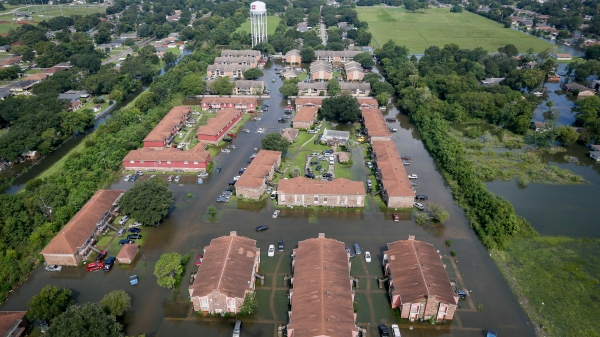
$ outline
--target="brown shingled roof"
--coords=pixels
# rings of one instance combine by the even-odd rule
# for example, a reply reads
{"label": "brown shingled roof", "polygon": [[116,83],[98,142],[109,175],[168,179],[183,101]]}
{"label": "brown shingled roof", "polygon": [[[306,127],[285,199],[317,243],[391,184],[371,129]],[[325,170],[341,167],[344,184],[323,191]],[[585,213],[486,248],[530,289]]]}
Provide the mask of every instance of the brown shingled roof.
{"label": "brown shingled roof", "polygon": [[204,103],[211,104],[226,104],[224,103],[231,104],[257,104],[257,100],[256,98],[246,97],[206,97],[202,99],[201,103],[204,104]]}
{"label": "brown shingled roof", "polygon": [[199,127],[197,130],[197,135],[208,135],[212,136],[217,135],[231,122],[239,115],[243,112],[241,110],[233,109],[224,109],[217,112],[217,116],[208,120],[207,124]]}
{"label": "brown shingled roof", "polygon": [[180,122],[182,117],[187,114],[191,112],[191,107],[187,106],[174,106],[165,116],[154,128],[144,139],[144,141],[163,141],[168,138],[171,134],[173,130]]}
{"label": "brown shingled roof", "polygon": [[212,239],[210,245],[205,247],[203,260],[198,270],[198,275],[190,289],[191,296],[205,296],[215,290],[230,297],[244,298],[247,291],[253,290],[248,283],[252,278],[255,257],[261,253],[256,246],[256,241],[242,236],[236,236],[235,234],[230,236],[223,236],[218,238]]}
{"label": "brown shingled roof", "polygon": [[278,184],[278,194],[308,194],[331,195],[358,195],[365,196],[366,194],[363,183],[359,181],[353,181],[343,178],[337,178],[331,181],[314,180],[303,177],[295,177],[295,178],[284,180],[280,180]]}
{"label": "brown shingled roof", "polygon": [[300,97],[295,99],[295,104],[298,105],[303,105],[311,103],[312,104],[318,105],[322,105],[322,102],[324,98],[312,97],[306,98]]}
{"label": "brown shingled roof", "polygon": [[281,155],[281,151],[261,150],[252,161],[236,183],[236,187],[242,186],[254,188],[258,187],[264,183],[266,177],[269,173],[271,169],[277,162]]}
{"label": "brown shingled roof", "polygon": [[15,329],[18,324],[17,323],[24,319],[25,315],[26,315],[26,311],[0,311],[0,336],[18,336],[16,335],[7,335],[8,332],[12,333],[21,329]]}
{"label": "brown shingled roof", "polygon": [[297,112],[293,119],[293,122],[303,122],[308,123],[313,122],[316,118],[318,108],[314,107],[301,107]]}
{"label": "brown shingled roof", "polygon": [[300,241],[297,249],[294,249],[295,258],[294,265],[293,289],[291,291],[291,317],[288,330],[293,329],[293,337],[315,336],[346,337],[358,333],[353,308],[353,298],[354,293],[351,286],[349,257],[345,249],[344,243],[333,239],[321,237]]}
{"label": "brown shingled roof", "polygon": [[184,151],[172,147],[163,149],[143,148],[131,151],[124,157],[123,162],[136,161],[177,161],[200,162],[205,162],[209,156],[209,152],[203,148],[207,145],[204,143],[198,143],[194,148]]}
{"label": "brown shingled roof", "polygon": [[387,255],[394,281],[395,294],[400,295],[402,303],[417,303],[431,295],[435,295],[437,300],[444,303],[451,304],[457,304],[458,299],[454,293],[447,274],[440,257],[433,245],[419,240],[410,239],[396,241],[392,243],[388,243],[388,251],[383,253]]}
{"label": "brown shingled roof", "polygon": [[393,142],[389,141],[372,141],[372,147],[373,151],[376,155],[377,168],[381,171],[383,185],[387,192],[388,196],[392,197],[397,196],[415,196],[415,193],[409,181],[408,176],[403,164],[400,156]]}
{"label": "brown shingled roof", "polygon": [[121,194],[125,192],[124,190],[98,190],[94,195],[65,226],[40,253],[43,254],[73,254],[77,251],[78,247],[82,246],[91,235],[96,228],[96,224],[112,207],[112,205]]}
{"label": "brown shingled roof", "polygon": [[369,136],[374,137],[391,137],[391,134],[382,114],[379,109],[369,108],[365,108],[361,110],[364,118],[364,124],[368,131]]}
{"label": "brown shingled roof", "polygon": [[139,245],[137,244],[124,244],[123,246],[116,257],[118,259],[133,259],[138,251],[139,249]]}

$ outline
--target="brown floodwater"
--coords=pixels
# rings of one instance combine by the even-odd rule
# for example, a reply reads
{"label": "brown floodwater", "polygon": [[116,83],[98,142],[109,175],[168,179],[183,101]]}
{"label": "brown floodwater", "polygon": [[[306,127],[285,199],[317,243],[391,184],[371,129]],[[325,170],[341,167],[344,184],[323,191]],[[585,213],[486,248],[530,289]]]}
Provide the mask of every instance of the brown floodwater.
{"label": "brown floodwater", "polygon": [[[124,317],[126,335],[169,336],[223,336],[231,334],[233,325],[231,320],[199,318],[192,313],[187,291],[189,274],[193,270],[194,257],[214,238],[235,230],[238,234],[257,240],[257,245],[264,251],[279,238],[285,238],[287,252],[296,247],[298,241],[315,237],[320,233],[344,242],[349,246],[356,243],[373,254],[373,264],[380,260],[388,242],[406,238],[410,235],[435,245],[445,257],[452,278],[460,278],[466,289],[473,290],[469,302],[462,301],[453,321],[441,326],[401,323],[402,336],[484,336],[487,329],[496,330],[500,336],[534,336],[534,329],[483,246],[468,225],[462,209],[455,205],[449,190],[414,128],[406,116],[400,115],[398,121],[389,125],[399,129],[392,137],[401,155],[413,157],[407,173],[418,173],[418,192],[429,196],[430,201],[443,204],[450,214],[450,218],[444,225],[421,227],[413,221],[410,213],[404,214],[400,222],[393,222],[387,214],[374,207],[358,212],[313,211],[293,209],[283,210],[277,220],[270,217],[275,207],[270,200],[256,206],[245,203],[218,204],[214,201],[241,168],[247,166],[246,162],[264,135],[254,132],[261,126],[270,132],[280,130],[283,126],[276,121],[282,116],[286,102],[277,90],[282,82],[273,71],[274,63],[268,62],[263,81],[271,89],[270,112],[260,114],[262,121],[250,122],[244,127],[252,130],[250,134],[240,133],[233,143],[238,148],[228,154],[220,154],[214,158],[215,165],[224,168],[220,174],[212,174],[203,185],[197,185],[194,177],[185,176],[180,184],[170,184],[176,199],[175,206],[159,227],[142,229],[147,239],[138,258],[132,266],[115,268],[110,272],[87,273],[84,268],[67,268],[59,273],[47,273],[39,266],[24,284],[14,291],[2,305],[0,310],[27,310],[27,302],[47,284],[73,289],[77,303],[98,301],[111,290],[123,289],[133,296],[132,309]],[[170,290],[159,287],[153,274],[154,263],[162,253],[175,252],[192,255],[179,290]],[[263,320],[254,318],[244,318],[243,336],[274,336],[277,323],[285,323],[285,307],[275,313],[278,319]],[[375,306],[372,316],[362,316],[367,308],[360,306],[358,324],[370,327],[371,334],[376,335],[376,323],[383,322],[390,323],[386,300],[373,301]],[[202,218],[207,207],[213,203],[223,215],[215,222],[204,222]],[[457,254],[452,263],[444,242],[448,238]],[[114,182],[111,188],[130,188],[134,183],[120,180]],[[129,285],[128,277],[134,274],[139,276],[140,284],[134,288]],[[268,231],[257,233],[253,228],[264,223],[271,227]],[[353,258],[353,274],[357,265],[362,262],[360,256]],[[362,301],[365,289],[357,291],[358,301]],[[385,111],[385,116],[396,116],[397,110]],[[194,195],[190,200],[187,196],[188,192]],[[372,317],[362,322],[361,317]]]}

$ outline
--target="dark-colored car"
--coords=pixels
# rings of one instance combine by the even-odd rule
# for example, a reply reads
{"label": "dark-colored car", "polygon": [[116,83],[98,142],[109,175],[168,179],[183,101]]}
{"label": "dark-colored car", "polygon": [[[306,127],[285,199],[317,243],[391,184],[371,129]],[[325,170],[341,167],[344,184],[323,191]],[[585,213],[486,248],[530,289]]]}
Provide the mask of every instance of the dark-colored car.
{"label": "dark-colored car", "polygon": [[314,143],[316,146],[318,144],[318,140],[314,140],[313,144]]}
{"label": "dark-colored car", "polygon": [[322,176],[326,178],[329,178],[334,176],[330,173],[324,173]]}
{"label": "dark-colored car", "polygon": [[404,160],[411,160],[411,157],[407,156],[401,156],[401,159]]}
{"label": "dark-colored car", "polygon": [[132,234],[127,236],[127,239],[131,240],[140,239],[142,238],[142,235],[140,234]]}
{"label": "dark-colored car", "polygon": [[228,188],[224,191],[229,192],[233,192],[234,190],[234,188]]}
{"label": "dark-colored car", "polygon": [[321,164],[319,164],[314,168],[318,171],[319,170],[321,170],[322,166]]}
{"label": "dark-colored car", "polygon": [[263,225],[256,227],[256,232],[264,231],[269,229],[269,226]]}
{"label": "dark-colored car", "polygon": [[319,164],[318,163],[318,161],[311,161],[310,164],[312,166]]}
{"label": "dark-colored car", "polygon": [[315,178],[315,175],[311,173],[306,173],[308,174],[303,175],[308,178],[313,179]]}
{"label": "dark-colored car", "polygon": [[223,137],[223,141],[229,143],[233,141],[233,139],[228,137],[224,138]]}
{"label": "dark-colored car", "polygon": [[399,219],[399,215],[396,213],[392,213],[392,215],[393,221],[397,222],[401,219]]}
{"label": "dark-colored car", "polygon": [[98,261],[102,261],[106,257],[107,253],[105,250],[102,250],[97,256],[95,260],[98,262]]}
{"label": "dark-colored car", "polygon": [[113,266],[116,259],[114,256],[112,256],[110,257],[104,261],[104,265],[103,270],[106,271],[110,271],[112,267]]}
{"label": "dark-colored car", "polygon": [[220,173],[222,169],[219,165],[218,167],[216,167],[215,171],[216,173]]}
{"label": "dark-colored car", "polygon": [[422,195],[418,194],[414,197],[418,200],[428,200],[428,197],[426,195]]}
{"label": "dark-colored car", "polygon": [[124,240],[120,240],[119,243],[121,245],[128,244],[132,244],[136,242],[128,239],[122,239]]}
{"label": "dark-colored car", "polygon": [[387,326],[384,324],[379,324],[378,327],[379,332],[381,337],[389,337],[389,334]]}
{"label": "dark-colored car", "polygon": [[467,292],[465,290],[461,290],[459,289],[454,291],[457,296],[458,294],[459,300],[463,300],[466,299],[467,295]]}
{"label": "dark-colored car", "polygon": [[244,168],[240,169],[239,173],[240,175],[244,173],[247,168]]}
{"label": "dark-colored car", "polygon": [[354,253],[350,248],[346,247],[345,249],[349,254],[350,258],[352,258],[356,255]]}
{"label": "dark-colored car", "polygon": [[233,181],[228,184],[230,186],[234,186],[236,183],[236,181]]}
{"label": "dark-colored car", "polygon": [[279,239],[278,242],[278,250],[279,252],[283,252],[284,250],[284,239]]}
{"label": "dark-colored car", "polygon": [[137,228],[130,228],[128,231],[131,233],[140,233],[141,231],[141,229]]}

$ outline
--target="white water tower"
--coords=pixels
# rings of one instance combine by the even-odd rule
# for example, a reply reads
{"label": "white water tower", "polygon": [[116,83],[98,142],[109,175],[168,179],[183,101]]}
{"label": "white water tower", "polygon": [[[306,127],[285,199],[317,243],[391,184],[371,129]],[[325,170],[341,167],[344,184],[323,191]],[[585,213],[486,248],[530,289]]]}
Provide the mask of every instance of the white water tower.
{"label": "white water tower", "polygon": [[267,42],[267,16],[266,3],[259,1],[251,2],[250,9],[251,32],[252,42],[252,47],[263,42]]}

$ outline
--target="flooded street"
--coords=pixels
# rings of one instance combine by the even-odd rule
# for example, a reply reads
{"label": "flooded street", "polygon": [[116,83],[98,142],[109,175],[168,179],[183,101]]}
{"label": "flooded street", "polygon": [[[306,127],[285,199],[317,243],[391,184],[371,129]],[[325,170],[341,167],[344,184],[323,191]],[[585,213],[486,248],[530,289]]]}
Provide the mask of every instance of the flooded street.
{"label": "flooded street", "polygon": [[[27,303],[46,283],[72,289],[77,303],[98,301],[111,290],[123,289],[133,296],[132,308],[124,318],[126,335],[167,336],[223,336],[231,334],[234,320],[198,317],[194,314],[188,299],[189,274],[197,269],[194,265],[195,256],[215,237],[227,235],[234,230],[240,235],[255,239],[262,252],[260,272],[267,275],[266,285],[257,287],[259,307],[253,316],[243,319],[243,336],[275,336],[277,324],[287,322],[287,287],[282,284],[282,276],[291,272],[289,253],[300,240],[317,237],[318,233],[345,242],[347,246],[357,243],[373,255],[373,263],[366,263],[360,255],[352,259],[351,273],[361,277],[361,287],[355,291],[358,304],[357,323],[368,328],[371,336],[377,336],[376,325],[380,323],[400,323],[402,336],[442,336],[481,337],[488,328],[497,331],[499,336],[535,336],[533,327],[488,254],[468,224],[463,211],[455,205],[449,190],[407,116],[398,114],[396,109],[389,109],[383,115],[398,117],[398,121],[389,125],[399,129],[392,138],[402,155],[413,157],[407,172],[419,175],[417,192],[428,195],[430,201],[443,204],[451,215],[449,221],[443,225],[422,227],[413,221],[410,213],[402,213],[401,222],[393,222],[389,215],[370,205],[361,211],[338,212],[329,210],[313,211],[298,209],[284,209],[276,220],[270,216],[275,208],[271,199],[259,204],[238,203],[218,204],[215,199],[246,163],[264,135],[255,132],[259,127],[266,128],[266,133],[280,131],[286,124],[277,123],[287,103],[278,90],[282,82],[272,69],[280,63],[267,62],[263,81],[271,91],[271,98],[262,103],[271,104],[268,112],[258,114],[262,120],[248,122],[245,126],[251,133],[239,133],[233,144],[238,148],[228,154],[223,152],[214,158],[215,166],[222,166],[221,174],[211,174],[202,185],[197,185],[195,176],[185,176],[180,184],[170,184],[176,200],[174,208],[159,227],[142,229],[147,238],[140,255],[131,266],[118,266],[108,273],[87,273],[84,268],[67,268],[59,273],[47,273],[40,265],[25,283],[10,295],[2,310],[27,310]],[[387,243],[407,237],[415,234],[417,239],[432,243],[442,254],[450,278],[456,280],[461,288],[473,291],[466,301],[461,301],[454,320],[443,325],[412,323],[394,318],[384,290],[378,288],[374,277],[382,276],[381,261]],[[190,254],[191,258],[179,289],[170,290],[159,287],[153,274],[154,264],[162,254],[169,252]],[[286,240],[285,253],[276,253],[274,258],[266,258],[268,244],[275,244],[280,237]],[[202,219],[207,207],[213,203],[223,214],[217,222],[206,222]],[[110,188],[130,188],[134,183],[118,180]],[[140,284],[134,288],[129,285],[128,277],[134,274],[139,276]],[[257,233],[255,227],[264,223],[271,227],[268,231]],[[353,161],[363,161],[355,151]],[[457,251],[455,259],[450,257],[450,249]],[[449,249],[444,243],[447,238],[453,243]]]}

